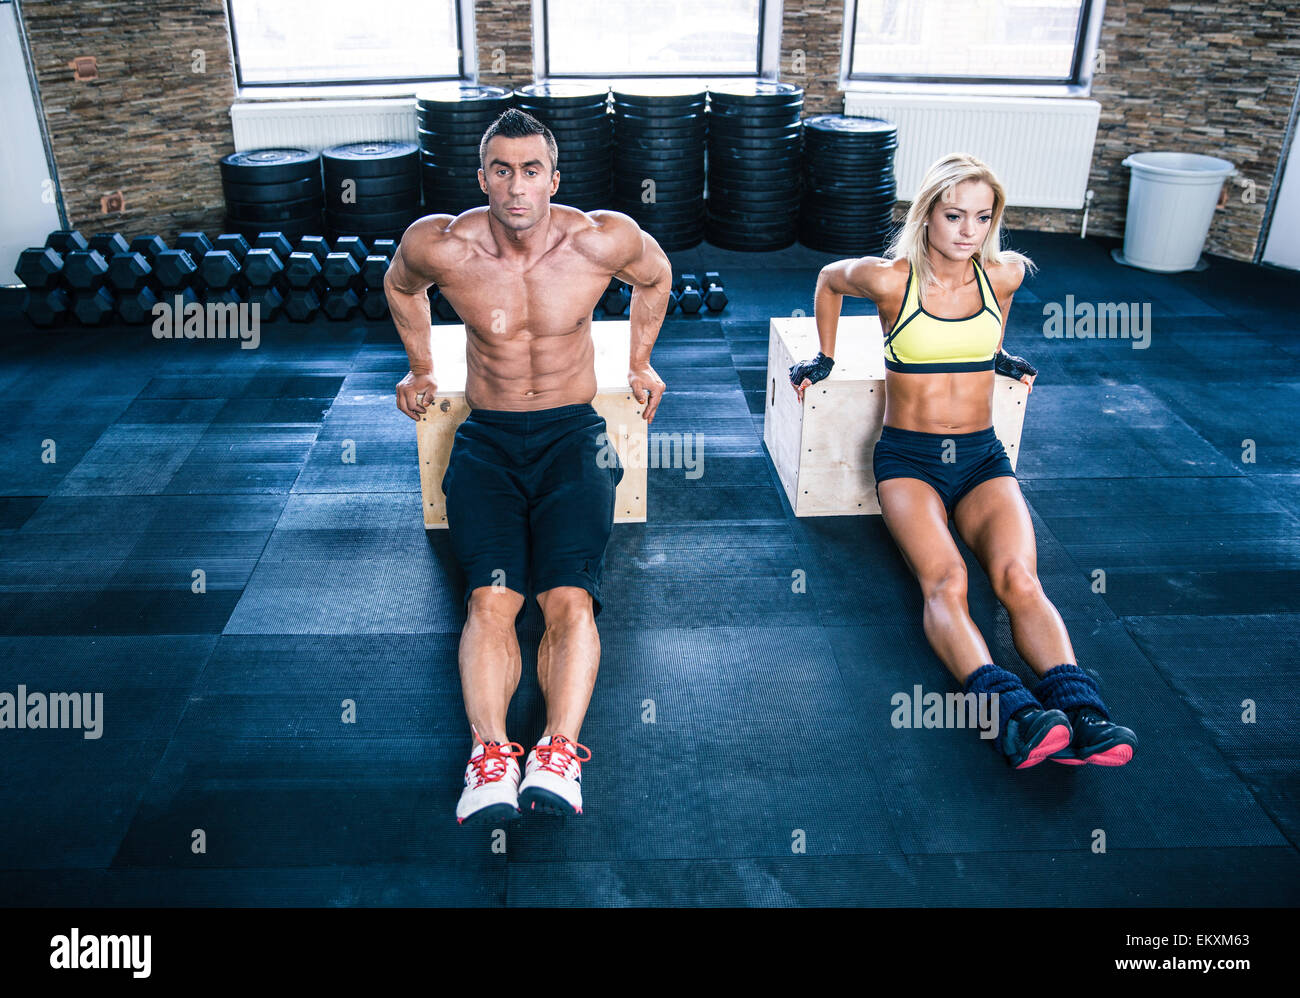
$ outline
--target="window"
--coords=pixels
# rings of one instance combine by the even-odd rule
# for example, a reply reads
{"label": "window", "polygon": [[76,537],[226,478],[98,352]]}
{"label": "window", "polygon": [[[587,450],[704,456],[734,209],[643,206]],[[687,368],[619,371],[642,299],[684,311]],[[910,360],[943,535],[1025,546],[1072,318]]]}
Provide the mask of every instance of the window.
{"label": "window", "polygon": [[588,0],[537,0],[540,5],[538,27],[544,38],[538,69],[541,77],[732,76],[759,76],[763,53],[765,7],[776,0],[605,0],[597,8]]}
{"label": "window", "polygon": [[900,0],[856,0],[849,39],[848,80],[923,83],[1077,85],[1090,80],[1095,34],[1089,31],[1095,0]]}
{"label": "window", "polygon": [[237,82],[241,87],[415,82],[462,77],[462,66],[458,0],[228,0]]}

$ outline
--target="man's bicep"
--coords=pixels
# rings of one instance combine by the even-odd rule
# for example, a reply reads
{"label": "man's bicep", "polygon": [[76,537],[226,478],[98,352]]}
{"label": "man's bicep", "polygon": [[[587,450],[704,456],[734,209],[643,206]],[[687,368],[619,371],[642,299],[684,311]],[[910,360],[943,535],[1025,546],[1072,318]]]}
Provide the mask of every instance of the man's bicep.
{"label": "man's bicep", "polygon": [[651,286],[659,283],[666,275],[671,279],[671,266],[666,255],[655,239],[639,227],[635,227],[632,234],[636,239],[629,239],[629,245],[633,250],[622,267],[615,271],[614,277],[634,286]]}
{"label": "man's bicep", "polygon": [[437,232],[417,222],[406,231],[389,266],[386,276],[386,283],[397,291],[416,295],[439,282],[437,253],[438,245]]}

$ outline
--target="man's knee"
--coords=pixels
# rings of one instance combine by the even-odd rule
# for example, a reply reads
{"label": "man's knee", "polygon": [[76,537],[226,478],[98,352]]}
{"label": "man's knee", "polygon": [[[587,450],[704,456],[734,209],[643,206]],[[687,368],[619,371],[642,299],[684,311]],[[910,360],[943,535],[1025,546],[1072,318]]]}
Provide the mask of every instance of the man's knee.
{"label": "man's knee", "polygon": [[468,617],[478,623],[489,626],[514,627],[515,621],[524,602],[524,596],[516,591],[500,586],[479,586],[471,592],[468,603]]}
{"label": "man's knee", "polygon": [[537,598],[547,627],[568,627],[583,626],[594,622],[594,608],[591,594],[586,590],[578,586],[558,586],[538,594]]}

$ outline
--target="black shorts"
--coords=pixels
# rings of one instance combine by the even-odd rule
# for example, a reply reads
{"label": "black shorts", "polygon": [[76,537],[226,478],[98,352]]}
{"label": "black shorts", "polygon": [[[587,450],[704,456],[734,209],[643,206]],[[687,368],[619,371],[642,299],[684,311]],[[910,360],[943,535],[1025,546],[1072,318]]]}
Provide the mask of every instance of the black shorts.
{"label": "black shorts", "polygon": [[950,517],[959,500],[979,484],[991,478],[1015,475],[1003,446],[992,427],[965,434],[933,434],[896,428],[885,424],[873,454],[873,467],[879,499],[879,482],[893,478],[914,478],[930,484],[939,494]]}
{"label": "black shorts", "polygon": [[559,586],[579,586],[591,594],[596,616],[601,612],[600,586],[605,550],[612,529],[616,488],[625,473],[611,440],[607,442],[605,421],[589,403],[522,412],[474,409],[455,432],[447,470],[442,480],[451,547],[466,576],[465,601],[477,587],[498,585],[528,596]]}

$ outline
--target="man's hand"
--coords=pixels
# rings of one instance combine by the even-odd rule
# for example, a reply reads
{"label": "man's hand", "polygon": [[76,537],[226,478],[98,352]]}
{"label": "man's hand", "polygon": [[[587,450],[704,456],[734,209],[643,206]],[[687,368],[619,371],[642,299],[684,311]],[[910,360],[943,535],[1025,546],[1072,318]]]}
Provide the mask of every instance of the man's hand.
{"label": "man's hand", "polygon": [[410,371],[396,386],[397,408],[414,420],[418,420],[426,412],[427,406],[432,405],[438,384],[432,374],[416,374]]}
{"label": "man's hand", "polygon": [[645,406],[642,414],[647,423],[652,421],[666,386],[649,363],[629,369],[628,379],[629,385],[637,402]]}
{"label": "man's hand", "polygon": [[832,370],[834,362],[832,358],[826,356],[823,352],[819,351],[813,360],[796,363],[790,367],[790,380],[799,401],[803,401],[804,391],[813,384],[827,377]]}
{"label": "man's hand", "polygon": [[996,373],[1018,380],[1027,385],[1031,393],[1033,382],[1038,373],[1037,369],[1022,357],[1007,354],[1004,350],[999,350],[995,356],[995,369]]}

